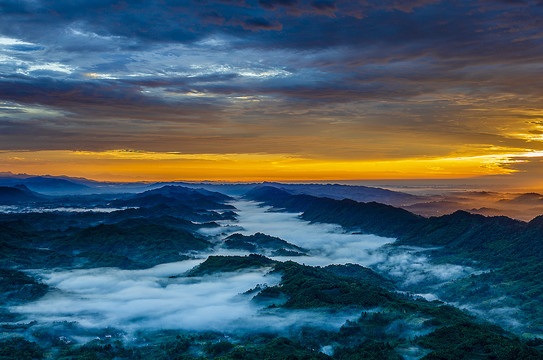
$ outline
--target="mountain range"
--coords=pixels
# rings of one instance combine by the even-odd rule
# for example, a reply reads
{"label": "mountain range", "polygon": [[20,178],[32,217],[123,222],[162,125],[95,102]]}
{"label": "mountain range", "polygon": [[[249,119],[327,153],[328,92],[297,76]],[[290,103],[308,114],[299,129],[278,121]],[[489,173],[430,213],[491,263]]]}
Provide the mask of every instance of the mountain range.
{"label": "mountain range", "polygon": [[[91,186],[76,195],[41,194],[22,184],[0,187],[0,199],[11,211],[0,214],[0,358],[9,359],[67,359],[311,359],[334,360],[369,359],[543,359],[543,215],[526,222],[502,216],[485,216],[461,210],[445,215],[426,217],[404,209],[409,201],[420,201],[420,197],[380,189],[332,185],[278,184],[199,184],[147,184],[139,191],[85,194]],[[509,198],[508,203],[538,203],[538,193]],[[347,197],[350,189],[353,197],[402,202],[402,207],[371,201],[357,201]]]}

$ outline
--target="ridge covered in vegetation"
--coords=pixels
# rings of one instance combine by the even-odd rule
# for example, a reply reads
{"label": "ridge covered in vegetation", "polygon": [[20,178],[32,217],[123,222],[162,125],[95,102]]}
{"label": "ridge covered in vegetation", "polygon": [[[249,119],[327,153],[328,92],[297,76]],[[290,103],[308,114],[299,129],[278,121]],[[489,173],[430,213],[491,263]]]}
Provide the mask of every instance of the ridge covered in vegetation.
{"label": "ridge covered in vegetation", "polygon": [[[405,245],[431,248],[429,253],[436,262],[449,262],[473,266],[485,271],[485,273],[472,276],[448,285],[438,292],[441,297],[450,301],[476,302],[489,304],[482,311],[493,309],[492,299],[507,298],[505,306],[517,307],[522,311],[524,319],[531,324],[533,331],[537,333],[543,331],[543,313],[538,304],[543,303],[543,284],[540,280],[543,276],[543,216],[536,217],[530,223],[503,217],[487,217],[462,211],[438,217],[425,218],[411,213],[403,209],[377,203],[362,203],[351,200],[337,200],[306,195],[293,195],[273,187],[259,187],[248,192],[245,197],[279,208],[294,212],[302,212],[301,218],[313,222],[335,223],[358,232],[396,238],[395,246]],[[471,291],[462,291],[470,286],[476,287]]]}

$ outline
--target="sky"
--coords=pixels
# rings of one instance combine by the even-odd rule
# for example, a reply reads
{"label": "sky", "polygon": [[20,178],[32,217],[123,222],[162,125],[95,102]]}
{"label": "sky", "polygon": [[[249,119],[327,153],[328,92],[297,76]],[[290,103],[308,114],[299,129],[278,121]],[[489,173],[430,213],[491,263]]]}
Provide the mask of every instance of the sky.
{"label": "sky", "polygon": [[99,180],[286,180],[435,179],[485,177],[532,188],[543,187],[543,70],[543,0],[476,0],[472,1],[400,0],[164,0],[156,1],[56,0],[0,0],[0,172],[82,176]]}

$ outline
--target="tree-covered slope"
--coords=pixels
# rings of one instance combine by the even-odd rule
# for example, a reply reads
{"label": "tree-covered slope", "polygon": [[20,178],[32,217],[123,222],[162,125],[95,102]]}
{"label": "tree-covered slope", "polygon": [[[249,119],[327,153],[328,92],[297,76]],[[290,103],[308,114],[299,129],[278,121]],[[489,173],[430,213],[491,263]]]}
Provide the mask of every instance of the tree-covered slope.
{"label": "tree-covered slope", "polygon": [[229,196],[216,192],[209,191],[204,189],[192,189],[180,186],[165,186],[158,189],[150,190],[136,195],[128,196],[123,199],[118,199],[111,202],[111,206],[126,206],[149,207],[156,206],[162,204],[167,204],[171,206],[184,206],[196,209],[232,209],[234,208],[230,205],[224,203],[233,199]]}
{"label": "tree-covered slope", "polygon": [[301,195],[292,195],[275,188],[261,187],[247,193],[247,197],[275,207],[302,213],[301,217],[306,220],[318,222],[336,223],[356,231],[397,238],[395,245],[404,245],[424,247],[432,249],[428,253],[434,261],[468,264],[486,272],[452,282],[436,290],[440,297],[455,302],[462,302],[476,308],[481,312],[492,311],[496,306],[497,299],[501,299],[502,307],[521,310],[519,318],[528,326],[527,330],[537,334],[543,330],[543,310],[540,305],[543,301],[543,226],[543,216],[534,219],[528,223],[504,217],[487,217],[462,211],[438,217],[424,218],[394,207],[373,203],[361,203],[345,200],[337,200]]}
{"label": "tree-covered slope", "polygon": [[209,256],[206,260],[196,267],[191,270],[186,274],[189,276],[197,276],[210,275],[222,272],[229,272],[242,270],[263,268],[270,267],[276,264],[278,262],[257,254],[251,254],[247,256]]}
{"label": "tree-covered slope", "polygon": [[[369,275],[372,271],[368,269],[363,279],[336,274],[341,271],[350,275],[354,273],[352,266],[316,267],[302,265],[291,261],[275,262],[260,256],[251,255],[246,257],[211,257],[192,271],[197,273],[204,269],[206,274],[236,270],[260,268],[273,266],[272,272],[282,275],[280,283],[273,286],[257,288],[253,300],[273,308],[277,307],[291,311],[308,309],[331,312],[329,316],[334,316],[332,312],[350,309],[378,309],[378,312],[364,312],[356,321],[349,321],[336,333],[325,333],[304,339],[306,346],[315,342],[336,344],[332,359],[401,359],[400,353],[405,346],[418,346],[428,359],[542,359],[543,355],[537,349],[537,344],[521,340],[497,326],[482,322],[456,308],[437,302],[430,302],[388,290],[380,286],[382,281],[377,274]],[[236,352],[228,352],[226,359],[237,358]]]}
{"label": "tree-covered slope", "polygon": [[131,260],[151,266],[161,263],[177,261],[187,258],[183,255],[190,251],[197,251],[205,249],[211,246],[209,242],[192,234],[188,231],[175,229],[160,225],[145,223],[129,227],[116,225],[100,225],[82,230],[74,234],[56,239],[50,243],[51,249],[64,254],[70,254],[82,252],[88,252],[106,254],[125,257]]}
{"label": "tree-covered slope", "polygon": [[304,249],[279,238],[258,232],[252,235],[244,235],[239,233],[235,233],[227,237],[224,242],[224,247],[231,249],[237,249],[261,253],[270,253],[274,255],[288,254],[293,255],[303,255],[307,251]]}
{"label": "tree-covered slope", "polygon": [[11,205],[29,203],[43,201],[44,197],[31,191],[24,185],[12,187],[0,186],[0,205]]}
{"label": "tree-covered slope", "polygon": [[4,269],[0,269],[0,297],[5,301],[23,301],[34,300],[44,295],[48,291],[48,286],[39,282],[32,277],[20,271]]}
{"label": "tree-covered slope", "polygon": [[336,200],[305,195],[293,195],[272,187],[260,187],[247,193],[246,197],[280,208],[284,208],[290,211],[303,212],[302,219],[317,222],[336,223],[348,228],[381,236],[396,237],[398,244],[432,247],[441,246],[447,252],[464,255],[491,266],[502,265],[509,261],[515,261],[525,257],[543,259],[543,220],[537,218],[528,223],[504,217],[487,217],[462,211],[438,217],[425,218],[391,206],[375,203],[362,203],[349,200]]}

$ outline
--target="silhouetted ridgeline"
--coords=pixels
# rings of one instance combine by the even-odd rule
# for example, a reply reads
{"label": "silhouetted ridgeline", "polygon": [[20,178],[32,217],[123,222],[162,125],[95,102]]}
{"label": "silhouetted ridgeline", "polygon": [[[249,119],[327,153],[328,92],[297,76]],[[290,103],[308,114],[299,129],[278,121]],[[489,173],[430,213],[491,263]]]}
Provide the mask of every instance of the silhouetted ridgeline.
{"label": "silhouetted ridgeline", "polygon": [[10,187],[0,186],[0,205],[10,205],[23,203],[36,202],[42,201],[45,198],[39,194],[33,192],[23,185],[19,185],[14,187]]}
{"label": "silhouetted ridgeline", "polygon": [[423,201],[424,197],[402,192],[389,190],[382,188],[357,185],[327,184],[295,184],[264,182],[263,185],[267,186],[271,186],[285,190],[292,194],[306,194],[318,197],[325,197],[335,199],[351,199],[357,201],[369,202],[373,201],[386,204],[397,206],[416,203],[420,201]]}
{"label": "silhouetted ridgeline", "polygon": [[30,190],[50,194],[80,193],[87,191],[92,191],[90,187],[78,182],[56,177],[32,176],[20,177],[0,176],[0,185],[10,187],[21,185],[28,187]]}
{"label": "silhouetted ridgeline", "polygon": [[170,206],[183,206],[195,209],[234,209],[231,205],[224,204],[224,202],[233,199],[221,193],[209,191],[204,189],[191,189],[179,186],[165,186],[161,188],[147,191],[140,194],[129,196],[125,199],[116,200],[111,202],[112,206],[150,207],[162,204],[167,204]]}

